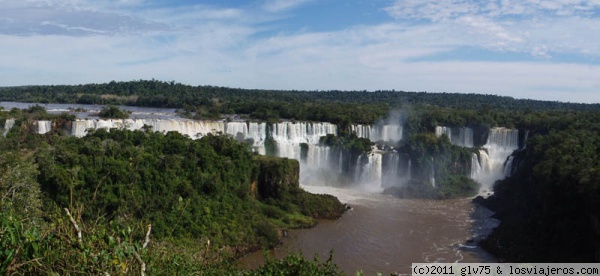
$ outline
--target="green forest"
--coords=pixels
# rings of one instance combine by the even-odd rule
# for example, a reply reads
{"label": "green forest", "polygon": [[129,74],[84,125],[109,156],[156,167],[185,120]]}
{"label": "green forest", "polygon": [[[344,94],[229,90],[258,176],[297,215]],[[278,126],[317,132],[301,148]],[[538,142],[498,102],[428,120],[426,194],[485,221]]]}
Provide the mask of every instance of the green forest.
{"label": "green forest", "polygon": [[[185,115],[200,119],[214,119],[223,114],[245,114],[252,118],[267,120],[287,119],[331,122],[343,126],[349,123],[361,123],[370,124],[386,116],[391,110],[419,108],[428,109],[433,107],[460,110],[467,112],[484,113],[492,119],[496,111],[509,115],[508,111],[528,113],[540,111],[563,110],[596,111],[600,110],[600,104],[584,104],[514,99],[510,97],[489,95],[450,93],[436,93],[393,91],[289,91],[257,90],[208,86],[191,86],[178,83],[153,80],[141,80],[124,82],[113,82],[101,84],[30,86],[0,88],[0,101],[11,101],[45,103],[64,103],[129,105],[134,106],[178,108]],[[468,116],[463,116],[467,119],[473,119]],[[514,118],[522,117],[515,114]]]}
{"label": "green forest", "polygon": [[[52,115],[35,106],[25,110],[11,110],[0,113],[2,126],[8,118],[15,118],[15,126],[0,141],[1,244],[6,250],[0,254],[0,274],[26,274],[51,271],[61,274],[97,274],[104,271],[113,274],[137,274],[143,266],[152,274],[181,274],[202,273],[266,275],[285,270],[295,275],[341,274],[331,261],[309,261],[296,254],[280,261],[272,260],[256,271],[240,271],[230,264],[243,253],[276,245],[282,230],[315,225],[315,218],[337,218],[345,209],[334,197],[307,194],[298,187],[298,161],[254,155],[247,144],[222,135],[208,135],[195,141],[174,132],[163,134],[148,128],[141,130],[93,131],[83,138],[69,137],[60,131],[62,125],[74,120],[73,114]],[[385,91],[273,91],[185,85],[176,82],[140,81],[68,86],[29,86],[0,88],[0,100],[45,103],[67,103],[125,105],[176,108],[181,116],[197,119],[221,119],[234,113],[248,119],[272,122],[283,120],[332,122],[339,126],[339,136],[324,136],[320,142],[337,150],[346,150],[357,156],[372,149],[372,143],[348,131],[351,124],[373,124],[390,119],[404,126],[404,142],[393,146],[415,158],[414,167],[428,167],[432,156],[436,156],[435,164],[439,187],[434,190],[417,178],[406,187],[385,191],[403,197],[448,198],[473,195],[477,184],[465,176],[472,151],[451,144],[446,136],[434,136],[436,126],[469,127],[475,131],[474,144],[484,144],[483,132],[491,127],[501,126],[520,130],[520,149],[513,154],[513,175],[494,184],[494,195],[486,199],[476,198],[473,202],[489,207],[502,222],[481,245],[503,262],[600,262],[600,105],[523,100],[491,95]],[[29,126],[35,120],[53,120],[53,131],[43,135],[35,134]],[[103,116],[127,118],[128,114],[109,106]],[[147,235],[151,242],[144,246]]]}
{"label": "green forest", "polygon": [[1,114],[17,120],[5,137],[0,137],[0,174],[0,194],[2,198],[0,217],[0,274],[49,274],[138,274],[142,268],[149,274],[172,275],[240,273],[252,275],[270,275],[269,271],[278,267],[301,271],[327,271],[337,273],[337,268],[330,262],[307,261],[295,255],[280,261],[271,261],[257,271],[238,271],[231,263],[243,254],[277,245],[284,229],[314,226],[317,218],[338,218],[345,207],[333,196],[309,194],[300,189],[298,181],[299,165],[295,160],[258,156],[251,152],[248,145],[222,135],[209,135],[197,140],[192,140],[176,132],[158,133],[149,128],[139,131],[101,129],[81,138],[69,137],[56,130],[43,135],[31,132],[30,121],[42,118],[51,119],[57,124],[66,123],[64,115],[49,115],[36,106],[24,111],[14,110]]}

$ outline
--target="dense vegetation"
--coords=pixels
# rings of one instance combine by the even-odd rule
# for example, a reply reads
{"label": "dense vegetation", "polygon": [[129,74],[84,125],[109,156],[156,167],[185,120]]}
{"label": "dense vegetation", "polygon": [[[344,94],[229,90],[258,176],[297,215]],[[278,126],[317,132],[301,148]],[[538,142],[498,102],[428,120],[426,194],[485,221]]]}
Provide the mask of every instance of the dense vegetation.
{"label": "dense vegetation", "polygon": [[[471,152],[464,148],[451,144],[446,136],[437,137],[432,133],[410,135],[409,141],[399,150],[407,153],[411,158],[413,167],[417,169],[413,171],[413,177],[407,184],[401,187],[391,187],[386,189],[384,193],[391,194],[403,198],[429,198],[444,199],[460,197],[474,196],[478,190],[478,184],[467,176],[471,170]],[[436,183],[431,183],[433,177]],[[434,172],[431,168],[435,168]]]}
{"label": "dense vegetation", "polygon": [[582,104],[526,100],[519,100],[509,97],[486,95],[447,93],[437,93],[390,91],[284,91],[254,90],[208,86],[192,86],[171,82],[164,82],[153,80],[141,80],[126,82],[112,82],[104,84],[38,86],[6,87],[0,89],[0,101],[9,101],[56,103],[107,104],[179,108],[183,113],[196,118],[218,118],[220,114],[247,114],[253,118],[265,120],[290,119],[332,122],[344,126],[350,123],[372,123],[387,115],[392,110],[416,107],[436,107],[457,109],[477,113],[481,112],[490,119],[495,116],[488,111],[507,110],[523,112],[561,110],[600,110],[600,104]]}
{"label": "dense vegetation", "polygon": [[[186,116],[198,118],[219,118],[224,114],[242,114],[248,117],[272,122],[282,119],[326,121],[338,124],[343,132],[352,123],[373,123],[386,117],[391,111],[400,110],[402,114],[391,119],[404,125],[405,141],[396,148],[419,159],[413,161],[421,176],[402,189],[387,191],[401,196],[446,198],[473,194],[474,182],[464,177],[470,152],[431,135],[437,125],[474,128],[476,146],[485,143],[485,128],[500,126],[520,129],[522,148],[515,156],[513,176],[496,184],[495,195],[486,200],[476,200],[495,210],[502,223],[482,245],[504,261],[525,262],[598,262],[600,254],[600,105],[521,100],[501,96],[436,93],[418,93],[391,91],[270,91],[187,85],[154,81],[135,81],[71,86],[33,86],[0,88],[0,100],[16,101],[130,105],[177,108]],[[309,209],[320,201],[316,198],[303,199],[292,189],[263,194],[253,190],[252,180],[260,178],[260,166],[274,166],[283,172],[294,170],[294,165],[285,162],[274,165],[267,159],[257,160],[251,155],[242,155],[241,159],[232,158],[228,151],[245,151],[244,146],[222,138],[210,137],[194,143],[176,134],[161,135],[146,131],[96,132],[81,140],[59,136],[59,130],[44,136],[27,134],[27,126],[10,131],[0,146],[4,150],[25,149],[3,158],[3,169],[8,177],[15,167],[35,175],[39,169],[39,177],[24,177],[23,185],[42,182],[40,210],[53,211],[54,219],[42,215],[42,223],[53,222],[59,240],[73,238],[72,226],[58,206],[71,208],[84,220],[105,215],[106,222],[100,220],[89,230],[108,229],[95,236],[106,238],[110,246],[110,237],[124,239],[128,236],[109,222],[134,223],[131,242],[143,240],[146,224],[153,223],[153,236],[164,239],[157,252],[179,250],[182,261],[193,254],[178,247],[177,239],[204,248],[202,241],[189,241],[184,229],[189,229],[203,238],[209,237],[218,246],[231,242],[239,232],[244,242],[270,245],[275,236],[273,229],[313,222],[306,215],[328,216]],[[158,206],[154,200],[139,205],[127,185],[140,184],[142,179],[152,181],[166,194],[171,208],[151,216],[147,211]],[[23,233],[43,228],[20,227],[37,220],[23,210],[22,200],[9,204],[3,202],[3,220]],[[371,144],[347,133],[338,137],[325,137],[322,143],[359,154],[370,150]],[[49,117],[38,106],[25,111],[11,110],[10,115],[20,127],[29,120],[43,120]],[[212,214],[223,203],[211,202],[214,197],[232,204],[228,213],[235,222],[219,229],[221,221]],[[101,206],[84,184],[106,194],[109,205]],[[154,166],[164,170],[170,178],[140,173]],[[166,256],[153,258],[142,251],[143,258],[168,268]],[[185,170],[187,158],[200,165],[201,171],[194,174]],[[435,162],[436,190],[427,180],[431,162]],[[134,186],[146,197],[153,198],[154,187]],[[75,196],[85,208],[71,207],[70,192]],[[200,199],[208,208],[194,207],[190,199]],[[203,213],[202,219],[189,216],[190,211]],[[101,158],[89,158],[88,154],[97,151]],[[136,155],[155,155],[146,161]],[[175,181],[166,188],[160,181]],[[240,222],[254,230],[241,230]],[[56,123],[70,120],[64,114]],[[208,224],[199,224],[209,214]],[[19,250],[23,255],[36,250]],[[35,204],[26,210],[35,213]],[[234,172],[252,174],[241,177]],[[110,166],[122,167],[113,171]],[[229,214],[242,210],[242,214]],[[523,138],[529,132],[529,140]],[[317,210],[328,210],[322,206]]]}
{"label": "dense vegetation", "polygon": [[[137,274],[143,263],[148,272],[155,274],[236,273],[229,261],[251,250],[274,246],[278,243],[280,229],[313,226],[317,217],[337,218],[343,211],[343,207],[336,198],[309,194],[298,188],[298,161],[275,158],[264,159],[254,155],[247,145],[226,136],[208,135],[196,141],[174,132],[165,134],[154,132],[149,128],[140,131],[104,130],[93,131],[83,138],[64,136],[57,130],[44,135],[34,134],[29,117],[36,113],[48,119],[53,115],[44,114],[38,107],[24,111],[15,110],[1,115],[17,119],[5,138],[0,136],[0,195],[2,199],[0,217],[0,272],[11,274],[54,272],[60,274],[74,273],[95,274],[107,272],[111,274]],[[298,265],[312,271],[317,267],[335,272],[335,266],[304,261]],[[62,115],[52,119],[59,125]],[[153,242],[143,245],[149,236]],[[296,261],[292,255],[287,261]],[[270,189],[278,192],[261,192]]]}
{"label": "dense vegetation", "polygon": [[526,150],[517,153],[518,168],[513,176],[496,184],[494,196],[486,200],[476,200],[490,207],[503,222],[484,243],[484,247],[505,261],[518,262],[600,262],[600,123],[600,114],[582,113],[550,117],[546,117],[538,127],[549,130],[530,139]]}
{"label": "dense vegetation", "polygon": [[108,105],[104,107],[103,107],[101,111],[97,114],[100,118],[109,119],[107,118],[114,119],[125,119],[129,118],[129,112],[122,110],[117,107],[113,105]]}

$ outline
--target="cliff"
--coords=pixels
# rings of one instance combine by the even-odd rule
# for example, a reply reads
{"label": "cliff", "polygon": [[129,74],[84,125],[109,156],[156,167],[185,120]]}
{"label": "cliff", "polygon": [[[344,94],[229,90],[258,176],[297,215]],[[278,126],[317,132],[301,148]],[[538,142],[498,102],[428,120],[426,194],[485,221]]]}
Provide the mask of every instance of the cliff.
{"label": "cliff", "polygon": [[[344,206],[336,197],[329,195],[318,195],[309,193],[301,189],[299,185],[300,171],[300,165],[298,161],[293,159],[281,158],[265,156],[255,156],[255,160],[259,163],[259,171],[257,185],[258,196],[261,201],[277,206],[285,211],[290,212],[298,210],[302,215],[318,219],[335,219],[341,216],[345,210]],[[314,225],[314,221],[309,220],[296,226],[303,227]]]}
{"label": "cliff", "polygon": [[257,156],[256,159],[259,165],[258,184],[258,195],[263,200],[271,198],[276,199],[284,199],[285,195],[299,190],[299,180],[300,166],[298,161],[293,159],[281,158],[265,156]]}

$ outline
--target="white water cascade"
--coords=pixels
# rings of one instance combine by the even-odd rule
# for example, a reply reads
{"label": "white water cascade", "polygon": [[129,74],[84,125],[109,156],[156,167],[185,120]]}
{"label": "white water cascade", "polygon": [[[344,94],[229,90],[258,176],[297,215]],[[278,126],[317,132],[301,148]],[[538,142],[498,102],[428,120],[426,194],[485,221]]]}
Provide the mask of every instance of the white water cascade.
{"label": "white water cascade", "polygon": [[477,154],[473,153],[472,162],[471,178],[475,180],[481,184],[480,194],[487,194],[492,192],[494,182],[504,178],[510,174],[512,162],[512,158],[508,158],[514,151],[518,149],[518,141],[519,135],[517,129],[497,128],[490,129],[487,141],[482,150]]}
{"label": "white water cascade", "polygon": [[390,187],[397,186],[401,185],[404,181],[400,174],[399,169],[400,157],[397,152],[392,152],[394,153],[383,154],[382,175],[382,183],[381,183],[383,187]]}
{"label": "white water cascade", "polygon": [[437,126],[435,131],[437,138],[445,134],[449,139],[451,143],[458,146],[470,148],[474,147],[474,141],[473,143],[474,138],[473,131],[471,128],[466,127],[462,127],[458,129],[454,129],[449,127],[441,126]]}
{"label": "white water cascade", "polygon": [[51,130],[52,126],[52,121],[42,120],[38,121],[37,120],[38,130],[38,134],[43,134],[47,133]]}
{"label": "white water cascade", "polygon": [[[370,153],[361,155],[357,164],[357,167],[360,167],[360,171],[356,171],[359,177],[355,179],[360,185],[360,187],[370,192],[382,192],[382,177],[383,157],[381,152],[372,152]],[[366,162],[362,165],[360,161],[364,158],[366,158]]]}
{"label": "white water cascade", "polygon": [[318,145],[320,137],[330,134],[337,135],[337,126],[330,123],[315,123],[299,122],[295,123],[289,122],[283,122],[281,123],[273,124],[271,136],[277,145],[277,156],[300,160],[300,144],[304,143],[310,145]]}
{"label": "white water cascade", "polygon": [[[164,132],[175,131],[188,136],[193,139],[204,136],[209,133],[221,133],[228,134],[239,140],[252,139],[253,145],[260,154],[264,154],[264,143],[267,137],[267,123],[245,122],[201,121],[182,119],[89,119],[85,120],[77,120],[73,122],[71,133],[74,136],[81,137],[85,135],[87,129],[100,129],[123,128],[131,130],[140,130],[144,125],[151,126],[153,131]],[[278,157],[283,157],[292,158],[300,160],[300,144],[305,143],[309,145],[318,145],[320,137],[329,134],[337,134],[337,126],[329,123],[285,122],[272,125],[271,136],[277,144]]]}
{"label": "white water cascade", "polygon": [[[283,122],[270,125],[265,123],[238,121],[231,122],[223,121],[200,121],[177,118],[173,119],[146,118],[142,119],[78,119],[72,123],[71,135],[79,137],[86,135],[87,129],[101,129],[122,128],[132,130],[142,129],[146,125],[152,127],[153,131],[165,132],[176,131],[195,140],[209,133],[224,133],[251,144],[258,154],[266,154],[265,140],[270,136],[275,143],[276,155],[301,161],[301,182],[319,184],[354,183],[371,191],[393,186],[400,186],[411,179],[411,160],[403,159],[402,163],[397,152],[383,152],[374,147],[372,152],[364,154],[353,160],[343,151],[334,151],[326,146],[319,145],[319,138],[329,134],[337,135],[338,129],[335,124],[318,122]],[[518,130],[503,128],[494,128],[489,130],[488,140],[481,150],[472,156],[472,164],[471,177],[482,184],[481,192],[489,192],[493,183],[511,173],[512,158],[508,158],[519,145]],[[363,125],[354,125],[350,128],[360,137],[384,143],[402,141],[402,125],[378,124],[373,126]],[[473,147],[473,130],[465,127],[456,129],[440,126],[436,128],[436,136],[447,135],[453,144],[464,147]],[[46,133],[52,129],[52,121],[37,121],[38,133]],[[430,170],[430,185],[435,186],[435,168],[432,163]],[[4,134],[14,125],[14,119],[6,119]],[[347,164],[357,164],[350,169]],[[354,172],[349,177],[347,172]]]}
{"label": "white water cascade", "polygon": [[3,136],[7,137],[6,136],[10,130],[14,125],[15,123],[15,119],[13,118],[8,118],[10,119],[6,119],[3,131]]}
{"label": "white water cascade", "polygon": [[402,140],[403,130],[402,125],[393,125],[390,124],[386,125],[351,125],[351,131],[356,133],[359,138],[366,138],[374,142],[396,143]]}
{"label": "white water cascade", "polygon": [[145,125],[152,127],[152,131],[164,132],[175,131],[188,136],[193,139],[198,138],[198,135],[202,136],[211,133],[221,132],[225,133],[225,126],[222,122],[204,121],[197,121],[181,119],[176,120],[170,119],[165,120],[161,119],[88,119],[86,120],[77,120],[72,123],[71,135],[78,137],[81,137],[85,135],[88,129],[105,129],[109,130],[113,128],[133,130],[139,130]]}
{"label": "white water cascade", "polygon": [[430,176],[430,183],[434,189],[436,187],[435,170],[434,160],[435,159],[431,158]]}

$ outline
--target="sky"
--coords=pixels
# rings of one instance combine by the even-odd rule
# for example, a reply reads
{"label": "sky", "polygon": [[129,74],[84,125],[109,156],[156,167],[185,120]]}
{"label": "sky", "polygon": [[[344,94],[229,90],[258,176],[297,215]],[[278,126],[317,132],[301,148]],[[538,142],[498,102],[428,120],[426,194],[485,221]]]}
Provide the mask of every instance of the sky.
{"label": "sky", "polygon": [[387,90],[474,93],[566,102],[600,103],[600,0],[440,0],[251,0],[245,1],[219,0],[0,0],[0,86],[47,84],[77,84],[152,79],[195,85],[209,85],[258,89],[325,90]]}

